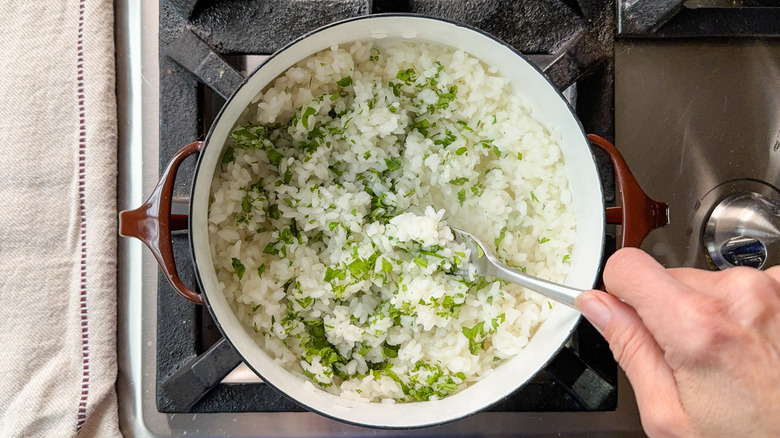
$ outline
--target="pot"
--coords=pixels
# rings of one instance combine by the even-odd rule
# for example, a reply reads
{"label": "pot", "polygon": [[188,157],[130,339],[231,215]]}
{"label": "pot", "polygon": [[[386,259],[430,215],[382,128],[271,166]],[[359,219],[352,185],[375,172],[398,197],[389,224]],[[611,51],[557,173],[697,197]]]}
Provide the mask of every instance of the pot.
{"label": "pot", "polygon": [[[562,95],[534,65],[507,45],[487,34],[460,24],[414,15],[369,15],[340,22],[319,29],[290,44],[269,58],[251,74],[227,101],[204,141],[191,143],[174,155],[148,201],[138,209],[120,212],[120,235],[140,238],[152,251],[173,288],[192,302],[206,304],[223,334],[245,361],[263,380],[308,409],[345,422],[375,427],[404,428],[428,426],[455,420],[480,411],[510,395],[542,369],[567,340],[578,322],[580,314],[565,306],[556,306],[521,353],[497,367],[495,372],[467,388],[442,400],[395,404],[363,403],[346,400],[304,384],[304,380],[282,368],[256,344],[233,313],[220,289],[210,252],[207,222],[211,186],[228,134],[254,96],[296,62],[330,46],[360,40],[392,38],[432,42],[466,51],[509,78],[513,86],[535,109],[534,116],[548,126],[555,127],[559,132],[577,219],[577,236],[571,256],[571,267],[566,283],[571,286],[586,289],[593,287],[598,277],[602,257],[605,222],[622,224],[622,246],[638,246],[651,229],[667,224],[667,205],[651,200],[642,192],[619,153],[608,141],[596,136],[586,136],[578,120]],[[176,273],[170,239],[170,231],[187,227],[200,293],[185,286]],[[199,152],[191,196],[189,216],[170,214],[174,178],[179,165],[186,157]],[[615,167],[622,205],[605,210],[599,176],[589,143],[607,151]]]}

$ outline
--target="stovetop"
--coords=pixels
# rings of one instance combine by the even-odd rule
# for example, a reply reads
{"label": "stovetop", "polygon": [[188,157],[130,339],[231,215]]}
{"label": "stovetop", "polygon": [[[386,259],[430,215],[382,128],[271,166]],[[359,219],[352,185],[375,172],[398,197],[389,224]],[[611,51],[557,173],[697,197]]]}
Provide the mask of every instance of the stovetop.
{"label": "stovetop", "polygon": [[[649,159],[636,151],[648,149],[627,125],[614,126],[614,120],[624,120],[637,108],[630,81],[614,84],[615,78],[632,78],[644,62],[633,52],[660,40],[674,48],[684,46],[677,38],[699,37],[702,30],[710,34],[741,38],[780,34],[777,10],[755,2],[743,2],[741,9],[717,0],[688,1],[682,10],[679,1],[656,2],[653,8],[636,7],[637,2],[581,1],[482,1],[465,3],[442,0],[394,1],[369,0],[299,1],[285,0],[249,1],[146,0],[142,2],[117,2],[118,99],[120,106],[120,208],[131,208],[141,204],[158,179],[160,167],[184,144],[203,137],[224,100],[260,60],[294,38],[321,25],[352,16],[386,12],[416,12],[463,22],[495,34],[529,56],[568,97],[587,131],[619,139],[617,145],[652,198],[668,201],[672,194],[649,177],[653,172],[641,164]],[[403,432],[370,429],[347,425],[310,413],[266,385],[242,364],[224,377],[241,359],[222,338],[205,308],[192,305],[175,294],[159,274],[153,257],[138,242],[120,241],[119,399],[122,431],[132,436],[205,436],[252,435],[294,436],[433,435],[568,435],[619,436],[642,435],[633,392],[623,373],[618,370],[605,342],[586,321],[581,323],[561,353],[533,380],[508,399],[480,414],[443,426]],[[194,159],[180,169],[175,188],[174,208],[186,214]],[[180,274],[185,283],[196,285],[185,233],[173,237]],[[614,204],[615,192],[609,160],[596,152],[607,204]],[[725,11],[739,15],[753,26],[717,26]],[[658,258],[675,251],[652,241],[649,248]],[[606,253],[614,252],[614,237],[607,238]],[[613,108],[613,89],[620,93]],[[654,128],[664,130],[663,118]],[[622,37],[615,46],[614,34]]]}

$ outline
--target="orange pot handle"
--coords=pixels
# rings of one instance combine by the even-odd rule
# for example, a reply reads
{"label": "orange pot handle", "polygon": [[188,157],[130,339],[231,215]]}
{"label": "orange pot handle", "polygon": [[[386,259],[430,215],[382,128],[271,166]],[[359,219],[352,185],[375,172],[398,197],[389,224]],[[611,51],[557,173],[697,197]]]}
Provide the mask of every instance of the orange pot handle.
{"label": "orange pot handle", "polygon": [[618,187],[621,205],[616,207],[607,207],[606,212],[606,222],[610,224],[618,224],[622,225],[621,247],[639,247],[647,235],[654,229],[665,226],[669,223],[669,207],[667,203],[653,200],[642,190],[622,156],[612,143],[601,137],[590,133],[587,138],[592,144],[607,152],[612,162]]}
{"label": "orange pot handle", "polygon": [[185,158],[202,150],[204,143],[197,141],[187,145],[177,152],[171,159],[163,172],[157,185],[148,199],[142,206],[134,210],[121,211],[119,215],[119,235],[126,237],[135,237],[142,241],[151,251],[155,257],[164,275],[174,289],[183,297],[196,304],[204,304],[202,295],[186,286],[179,277],[174,260],[171,237],[171,231],[184,229],[188,227],[187,215],[171,213],[173,186],[178,168]]}

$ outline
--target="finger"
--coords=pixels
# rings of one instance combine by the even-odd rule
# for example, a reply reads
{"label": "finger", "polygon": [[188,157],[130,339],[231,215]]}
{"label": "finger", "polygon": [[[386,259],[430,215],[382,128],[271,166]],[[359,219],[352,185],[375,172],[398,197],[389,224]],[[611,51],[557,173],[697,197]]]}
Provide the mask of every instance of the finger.
{"label": "finger", "polygon": [[[702,331],[701,320],[697,313],[704,307],[710,305],[705,295],[697,293],[690,287],[680,282],[650,256],[640,250],[632,248],[618,250],[608,261],[604,273],[604,281],[608,292],[621,299],[634,308],[644,324],[664,351],[673,351],[682,346],[686,351],[697,346],[698,338],[692,338],[692,334]],[[706,308],[707,314],[713,313],[712,309]],[[687,335],[681,337],[681,332]]]}
{"label": "finger", "polygon": [[586,291],[574,302],[584,315],[606,338],[616,360],[624,370],[634,389],[644,428],[652,436],[666,435],[673,431],[679,432],[685,430],[687,422],[683,410],[672,368],[665,362],[664,353],[633,308],[614,297],[599,291]]}
{"label": "finger", "polygon": [[697,290],[705,293],[716,290],[719,282],[721,281],[721,271],[710,271],[699,269],[683,267],[666,269],[666,272],[678,281]]}
{"label": "finger", "polygon": [[765,270],[764,272],[777,283],[780,284],[780,266],[774,266]]}

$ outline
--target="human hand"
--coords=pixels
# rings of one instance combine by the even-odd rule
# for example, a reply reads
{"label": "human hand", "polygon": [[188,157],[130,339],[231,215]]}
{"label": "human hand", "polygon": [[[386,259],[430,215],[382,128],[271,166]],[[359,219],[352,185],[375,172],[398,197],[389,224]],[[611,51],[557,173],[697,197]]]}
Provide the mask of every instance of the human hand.
{"label": "human hand", "polygon": [[720,272],[683,268],[666,269],[641,250],[626,248],[617,252],[608,260],[604,273],[604,281],[609,294],[598,291],[586,291],[576,301],[576,305],[587,319],[605,336],[616,360],[625,371],[634,388],[644,430],[651,436],[711,437],[716,436],[780,436],[780,299],[780,267],[772,267],[763,272],[750,268],[734,268]]}

